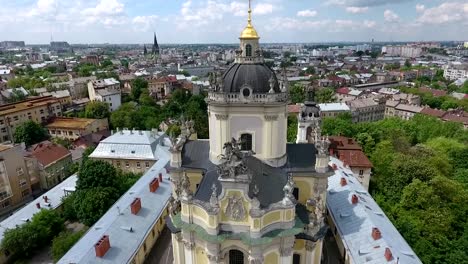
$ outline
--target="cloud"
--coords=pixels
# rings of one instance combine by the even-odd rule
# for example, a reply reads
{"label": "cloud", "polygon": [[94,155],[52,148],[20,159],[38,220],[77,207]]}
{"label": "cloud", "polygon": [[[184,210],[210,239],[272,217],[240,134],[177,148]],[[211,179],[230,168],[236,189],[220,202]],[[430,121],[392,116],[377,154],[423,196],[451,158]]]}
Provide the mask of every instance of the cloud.
{"label": "cloud", "polygon": [[397,22],[400,20],[400,19],[398,15],[394,12],[390,10],[388,10],[388,9],[384,11],[384,18],[386,22],[392,22],[390,23]]}
{"label": "cloud", "polygon": [[346,20],[336,19],[338,20],[305,20],[293,18],[285,17],[271,19],[271,20],[267,27],[265,28],[269,31],[286,30],[307,31],[311,30],[314,31],[341,32],[358,30],[364,28],[373,28],[377,25],[375,21],[366,20],[362,21]]}
{"label": "cloud", "polygon": [[468,17],[468,3],[458,2],[450,2],[448,3],[444,3],[436,7],[424,9],[423,13],[421,15],[417,20],[418,23],[427,24],[445,24],[452,23],[461,22],[467,25]]}
{"label": "cloud", "polygon": [[132,20],[133,25],[134,23],[134,29],[140,31],[146,32],[151,30],[152,28],[154,29],[157,19],[158,21],[158,16],[152,15],[150,16],[140,16],[134,17]]}
{"label": "cloud", "polygon": [[362,7],[375,6],[379,6],[393,4],[408,2],[413,1],[411,0],[329,0],[325,3],[331,5],[336,5],[352,7]]}
{"label": "cloud", "polygon": [[346,12],[355,14],[359,13],[363,13],[367,12],[369,8],[367,7],[363,7],[349,6],[351,7],[346,7]]}
{"label": "cloud", "polygon": [[259,15],[263,15],[270,14],[273,12],[274,8],[272,4],[268,3],[258,3],[253,9],[253,13]]}
{"label": "cloud", "polygon": [[423,12],[425,9],[425,5],[421,4],[417,4],[416,7],[416,11],[419,12]]}
{"label": "cloud", "polygon": [[302,17],[315,17],[317,15],[317,11],[309,9],[308,10],[304,10],[300,11],[297,12],[297,16]]}

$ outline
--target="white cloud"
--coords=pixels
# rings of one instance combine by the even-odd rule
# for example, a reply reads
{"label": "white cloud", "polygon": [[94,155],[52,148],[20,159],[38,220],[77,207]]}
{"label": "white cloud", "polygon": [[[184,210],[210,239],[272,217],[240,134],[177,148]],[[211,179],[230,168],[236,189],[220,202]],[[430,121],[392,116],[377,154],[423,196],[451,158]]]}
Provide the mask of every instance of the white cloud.
{"label": "white cloud", "polygon": [[400,19],[398,15],[394,12],[390,10],[388,10],[388,9],[384,11],[384,17],[385,21],[390,22],[398,22]]}
{"label": "white cloud", "polygon": [[297,16],[302,17],[315,17],[317,15],[317,11],[309,9],[308,10],[304,10],[300,11],[297,12]]}
{"label": "white cloud", "polygon": [[150,15],[152,16],[138,16],[133,18],[132,21],[132,22],[134,25],[135,30],[142,31],[147,32],[145,31],[149,31],[153,28],[154,29],[156,22],[158,19],[158,17],[154,15]]}
{"label": "white cloud", "polygon": [[416,11],[419,12],[423,12],[425,9],[425,5],[421,4],[417,4],[416,7]]}
{"label": "white cloud", "polygon": [[312,30],[332,32],[342,32],[362,29],[363,28],[374,28],[376,25],[375,21],[366,20],[362,21],[346,20],[339,20],[341,19],[333,20],[306,20],[284,17],[271,19],[271,21],[266,28],[269,31],[285,30],[289,30],[293,29],[297,31],[307,31]]}
{"label": "white cloud", "polygon": [[259,15],[263,15],[270,14],[272,13],[274,8],[272,4],[268,3],[258,3],[253,9],[253,13]]}
{"label": "white cloud", "polygon": [[400,3],[405,2],[412,1],[410,0],[328,0],[324,3],[331,5],[350,6],[360,7],[375,6],[379,6],[383,5]]}
{"label": "white cloud", "polygon": [[349,6],[351,7],[346,7],[346,12],[355,14],[359,13],[363,13],[367,12],[369,8],[367,7],[361,7]]}
{"label": "white cloud", "polygon": [[425,24],[444,24],[457,22],[461,22],[467,25],[468,17],[468,3],[458,2],[452,2],[448,3],[444,3],[436,7],[430,8],[425,9],[421,16],[417,20],[417,22]]}

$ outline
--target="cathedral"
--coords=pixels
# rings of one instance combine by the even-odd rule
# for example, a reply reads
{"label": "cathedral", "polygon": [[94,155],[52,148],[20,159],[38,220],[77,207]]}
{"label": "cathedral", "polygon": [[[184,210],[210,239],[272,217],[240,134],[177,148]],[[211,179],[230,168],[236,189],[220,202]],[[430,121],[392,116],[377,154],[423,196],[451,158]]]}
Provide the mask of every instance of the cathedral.
{"label": "cathedral", "polygon": [[247,25],[240,35],[240,47],[236,52],[236,60],[222,76],[212,76],[210,89],[208,94],[209,140],[197,140],[192,122],[182,123],[180,137],[172,139],[170,170],[173,193],[168,205],[170,213],[167,223],[172,233],[174,263],[179,264],[257,264],[261,263],[276,264],[317,264],[321,262],[323,239],[327,228],[324,222],[327,179],[332,174],[329,170],[328,139],[321,135],[319,108],[312,102],[304,104],[300,116],[301,128],[298,143],[293,144],[287,143],[287,124],[288,84],[285,76],[278,78],[272,70],[265,65],[259,43],[260,38],[252,23],[250,6]]}

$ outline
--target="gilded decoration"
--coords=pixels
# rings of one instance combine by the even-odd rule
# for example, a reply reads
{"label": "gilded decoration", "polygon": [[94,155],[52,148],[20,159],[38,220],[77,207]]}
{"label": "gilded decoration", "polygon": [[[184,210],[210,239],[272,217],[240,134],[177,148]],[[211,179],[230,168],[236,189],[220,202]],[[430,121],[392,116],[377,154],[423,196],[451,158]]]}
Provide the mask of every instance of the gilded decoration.
{"label": "gilded decoration", "polygon": [[225,215],[232,220],[237,221],[242,221],[245,217],[245,210],[242,197],[234,195],[231,196],[227,198],[228,202],[228,203],[225,210]]}

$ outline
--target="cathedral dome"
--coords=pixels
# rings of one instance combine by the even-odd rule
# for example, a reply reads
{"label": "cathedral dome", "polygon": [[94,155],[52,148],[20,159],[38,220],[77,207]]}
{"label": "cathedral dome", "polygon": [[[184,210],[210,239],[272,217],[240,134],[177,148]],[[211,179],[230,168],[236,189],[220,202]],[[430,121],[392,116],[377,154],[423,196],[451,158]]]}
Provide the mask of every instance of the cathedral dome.
{"label": "cathedral dome", "polygon": [[242,91],[244,87],[250,88],[252,93],[269,93],[271,89],[271,82],[273,85],[273,90],[276,94],[280,92],[280,87],[278,81],[274,72],[267,66],[263,64],[239,64],[235,63],[223,74],[223,92],[228,93],[237,93]]}

